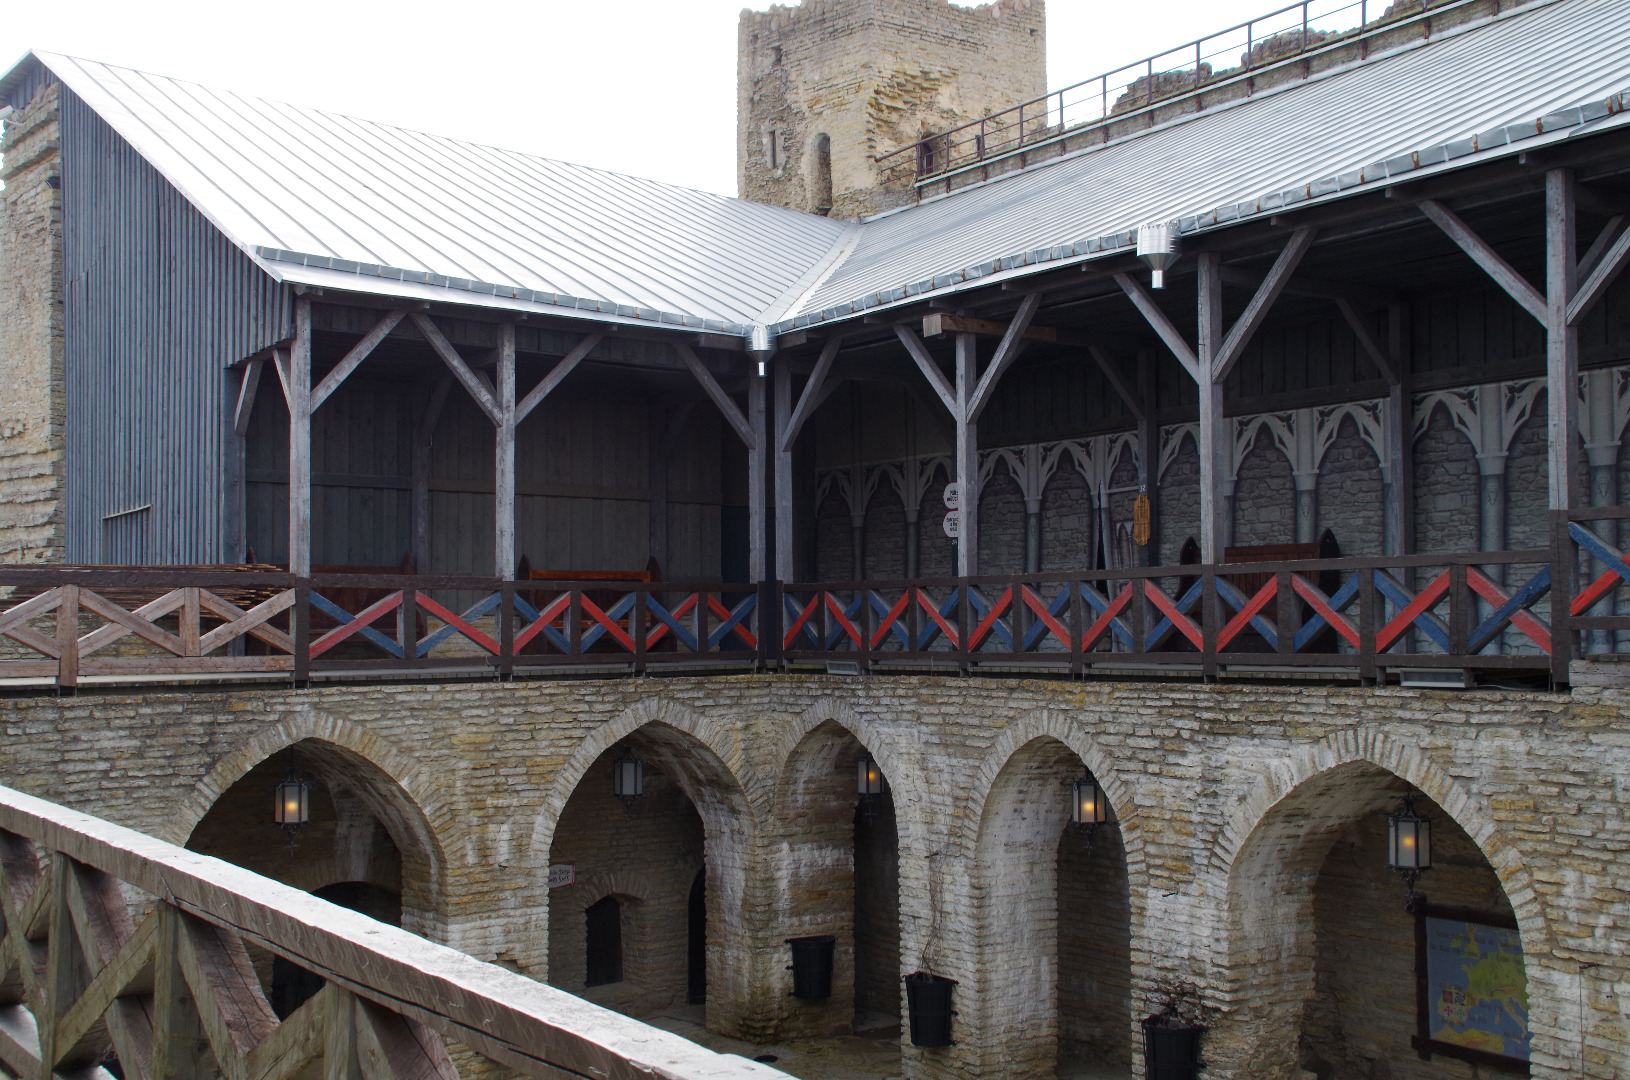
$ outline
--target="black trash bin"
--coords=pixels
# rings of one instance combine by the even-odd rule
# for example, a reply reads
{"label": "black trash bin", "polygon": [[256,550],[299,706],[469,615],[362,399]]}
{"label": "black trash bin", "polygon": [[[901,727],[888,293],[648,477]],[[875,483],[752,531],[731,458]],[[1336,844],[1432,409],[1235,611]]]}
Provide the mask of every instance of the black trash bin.
{"label": "black trash bin", "polygon": [[956,984],[955,980],[919,971],[904,977],[907,993],[911,1044],[920,1047],[942,1047],[952,1045],[952,989]]}
{"label": "black trash bin", "polygon": [[1194,1080],[1200,1065],[1200,1049],[1201,1037],[1205,1029],[1201,1026],[1187,1023],[1170,1016],[1157,1015],[1145,1018],[1141,1022],[1144,1031],[1146,1074],[1147,1080]]}
{"label": "black trash bin", "polygon": [[792,950],[793,996],[805,1000],[824,1000],[830,998],[835,952],[835,937],[830,935],[786,939]]}

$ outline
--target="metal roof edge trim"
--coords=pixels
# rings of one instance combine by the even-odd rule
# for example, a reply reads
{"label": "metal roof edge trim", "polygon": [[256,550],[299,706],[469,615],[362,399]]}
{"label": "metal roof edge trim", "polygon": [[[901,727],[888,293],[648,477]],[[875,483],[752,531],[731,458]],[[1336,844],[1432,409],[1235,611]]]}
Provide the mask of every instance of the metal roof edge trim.
{"label": "metal roof edge trim", "polygon": [[[920,202],[939,201],[973,188],[998,183],[1012,175],[1045,167],[1133,139],[1141,138],[1227,109],[1240,107],[1264,98],[1293,91],[1299,87],[1333,77],[1481,29],[1496,22],[1517,18],[1556,3],[1560,0],[1526,0],[1521,5],[1472,19],[1429,36],[1402,42],[1384,50],[1368,53],[1359,60],[1313,73],[1300,80],[1271,86],[1258,93],[1177,116],[1145,129],[1097,145],[1073,151],[947,192],[925,196]],[[1119,122],[1164,108],[1194,96],[1208,94],[1271,70],[1307,61],[1314,57],[1414,23],[1425,21],[1455,7],[1464,7],[1477,0],[1458,0],[1442,8],[1433,8],[1386,23],[1377,22],[1356,37],[1342,39],[1232,76],[1213,84],[1186,90],[1110,118]],[[1102,119],[1009,151],[915,182],[914,186],[919,190],[991,164],[1040,150],[1066,139],[1088,133],[1108,120]]]}
{"label": "metal roof edge trim", "polygon": [[[482,302],[478,297],[489,296],[495,301],[512,300],[525,304],[566,310],[560,313],[575,317],[613,318],[639,324],[654,324],[666,327],[745,337],[752,330],[748,325],[602,300],[451,277],[389,266],[356,262],[256,245],[254,251],[259,259],[283,266],[295,266],[385,283],[393,282],[424,287],[410,294],[421,297],[428,290],[442,290],[464,294],[447,302],[490,307],[509,307],[513,305]],[[370,288],[362,291],[383,291]]]}
{"label": "metal roof edge trim", "polygon": [[[1416,151],[1292,188],[1177,218],[1180,234],[1195,234],[1282,211],[1291,206],[1321,204],[1347,196],[1357,188],[1409,174],[1434,175],[1514,153],[1514,144],[1566,131],[1561,137],[1545,140],[1545,144],[1582,133],[1571,129],[1593,124],[1630,112],[1630,87],[1605,99],[1587,102],[1526,121],[1521,120],[1461,139]],[[1135,245],[1136,226],[1129,230],[1024,253],[1016,253],[884,291],[877,292],[770,326],[771,333],[779,334],[839,320],[856,312],[882,307],[943,290],[960,291],[959,287],[1015,267],[1047,264],[1048,269],[1085,262]]]}
{"label": "metal roof edge trim", "polygon": [[9,96],[11,89],[22,77],[22,72],[31,61],[46,66],[34,49],[28,49],[12,64],[4,70],[4,74],[0,74],[0,99]]}

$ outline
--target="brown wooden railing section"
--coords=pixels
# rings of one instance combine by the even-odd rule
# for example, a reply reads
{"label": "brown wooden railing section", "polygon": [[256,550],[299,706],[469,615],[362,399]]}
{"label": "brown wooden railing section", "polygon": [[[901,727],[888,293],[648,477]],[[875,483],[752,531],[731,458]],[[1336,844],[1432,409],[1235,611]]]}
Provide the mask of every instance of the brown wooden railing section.
{"label": "brown wooden railing section", "polygon": [[[73,1077],[82,1080],[134,1080],[290,1080],[302,1076],[352,1077],[358,1080],[459,1080],[443,1037],[536,1080],[587,1075],[615,1080],[771,1080],[786,1074],[763,1064],[719,1054],[561,991],[237,867],[0,786],[0,1070],[21,1078]],[[327,980],[321,992],[279,1022],[253,968],[245,943],[281,956]]]}
{"label": "brown wooden railing section", "polygon": [[733,585],[598,580],[533,582],[436,575],[290,575],[202,568],[0,567],[0,645],[0,679],[33,680],[68,690],[86,680],[125,681],[138,677],[286,677],[297,681],[348,674],[531,676],[586,670],[608,674],[705,669],[767,670],[787,665],[834,664],[857,671],[1022,666],[1076,676],[1174,664],[1210,678],[1230,669],[1338,669],[1368,681],[1386,670],[1431,668],[1546,673],[1564,685],[1571,660],[1615,652],[1630,630],[1630,566],[1616,536],[1630,508],[1607,508],[1552,515],[1551,546],[1535,550],[1273,561],[914,581]]}

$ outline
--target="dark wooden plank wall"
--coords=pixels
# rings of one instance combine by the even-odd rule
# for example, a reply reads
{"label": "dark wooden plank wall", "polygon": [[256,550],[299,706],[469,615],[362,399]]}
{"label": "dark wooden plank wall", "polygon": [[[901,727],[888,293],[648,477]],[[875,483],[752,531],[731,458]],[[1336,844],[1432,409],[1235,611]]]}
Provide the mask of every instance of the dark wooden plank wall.
{"label": "dark wooden plank wall", "polygon": [[[648,519],[648,405],[644,399],[575,394],[563,388],[519,426],[517,449],[517,549],[538,569],[643,569],[650,554]],[[412,438],[415,404],[428,396],[428,387],[353,377],[315,413],[313,435],[313,563],[396,565],[412,544]],[[493,571],[493,427],[455,386],[433,435],[430,555],[422,571],[485,574]],[[697,407],[669,463],[670,577],[718,577],[721,487],[719,422],[707,407]],[[263,385],[248,438],[248,513],[250,541],[260,559],[281,562],[287,558],[287,411],[274,380]]]}
{"label": "dark wooden plank wall", "polygon": [[[83,563],[115,559],[155,563],[199,563],[241,558],[236,438],[231,434],[231,402],[238,383],[227,366],[283,337],[287,314],[280,288],[233,245],[81,100],[62,88],[64,243],[66,294],[67,559]],[[104,525],[105,516],[149,504],[152,510]]]}

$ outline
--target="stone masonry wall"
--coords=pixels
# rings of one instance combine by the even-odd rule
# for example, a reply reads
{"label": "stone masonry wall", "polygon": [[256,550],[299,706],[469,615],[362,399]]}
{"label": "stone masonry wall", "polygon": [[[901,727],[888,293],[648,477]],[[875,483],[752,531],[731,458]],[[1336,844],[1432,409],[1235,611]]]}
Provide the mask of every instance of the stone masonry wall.
{"label": "stone masonry wall", "polygon": [[[567,804],[548,857],[551,864],[576,864],[576,882],[550,891],[549,982],[612,1008],[643,1015],[670,1005],[684,1003],[687,983],[687,911],[691,885],[703,862],[704,831],[697,813],[673,779],[651,767],[645,770],[645,794],[626,808],[612,793],[612,763],[622,750],[614,747],[595,763]],[[621,903],[623,979],[585,989],[587,929],[585,911],[608,895]]]}
{"label": "stone masonry wall", "polygon": [[[702,820],[708,887],[708,1027],[758,1041],[809,1029],[790,991],[785,937],[844,930],[853,910],[823,898],[840,880],[846,801],[817,814],[825,780],[816,749],[852,736],[886,771],[898,821],[901,972],[925,968],[957,980],[955,1047],[905,1050],[906,1078],[1039,1076],[1052,1068],[1060,1036],[1090,1048],[1080,1016],[1057,1014],[1084,991],[1078,980],[1059,985],[1055,955],[1082,955],[1057,926],[1078,904],[1057,890],[1065,781],[1089,768],[1109,797],[1125,868],[1128,971],[1097,973],[1130,986],[1127,1011],[1116,1020],[1139,1068],[1135,1023],[1174,985],[1194,984],[1208,1013],[1207,1077],[1219,1080],[1296,1080],[1309,1052],[1334,1062],[1344,1051],[1320,1015],[1321,872],[1372,859],[1377,817],[1413,786],[1472,839],[1519,923],[1525,952],[1535,1076],[1613,1078],[1630,1067],[1630,935],[1621,918],[1630,872],[1630,692],[1583,688],[1570,695],[1235,685],[1083,683],[924,677],[739,676],[735,677],[371,686],[17,697],[0,701],[0,780],[180,843],[228,789],[257,765],[296,742],[355,792],[402,853],[404,924],[481,957],[549,978],[549,852],[574,830],[562,813],[606,752],[636,733],[658,772],[673,779]],[[1361,1049],[1400,1075],[1415,1076],[1387,1029]],[[1365,949],[1353,964],[1388,963],[1385,949]],[[1385,917],[1352,929],[1389,936]]]}
{"label": "stone masonry wall", "polygon": [[42,86],[31,103],[6,118],[0,144],[0,302],[0,434],[0,562],[61,561],[64,557],[64,509],[61,496],[64,471],[64,338],[59,88]]}
{"label": "stone masonry wall", "polygon": [[[882,155],[925,137],[1046,93],[1045,18],[1042,0],[1003,0],[970,9],[938,0],[810,0],[800,6],[741,13],[738,49],[738,194],[743,198],[815,212],[829,194],[831,216],[852,218],[879,210],[876,161]],[[830,179],[817,184],[815,142],[821,134],[830,139]]]}

